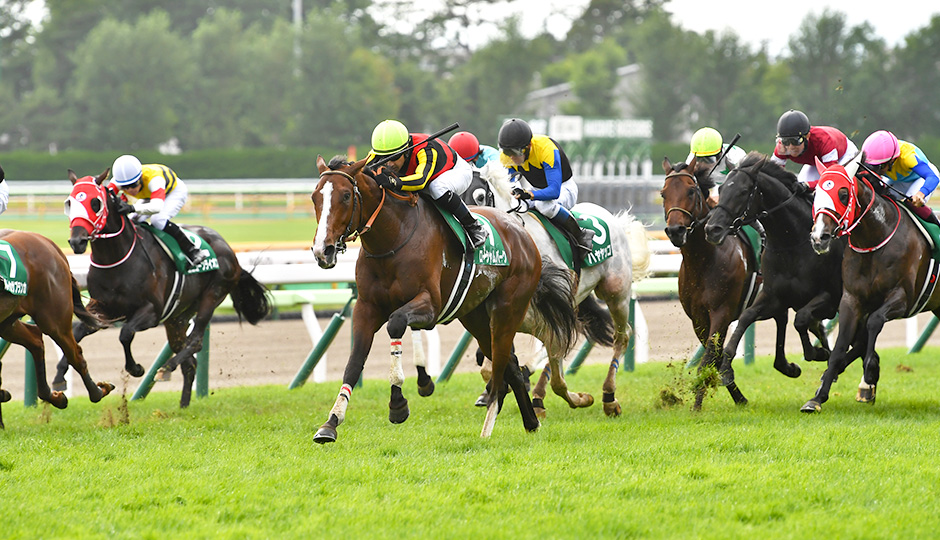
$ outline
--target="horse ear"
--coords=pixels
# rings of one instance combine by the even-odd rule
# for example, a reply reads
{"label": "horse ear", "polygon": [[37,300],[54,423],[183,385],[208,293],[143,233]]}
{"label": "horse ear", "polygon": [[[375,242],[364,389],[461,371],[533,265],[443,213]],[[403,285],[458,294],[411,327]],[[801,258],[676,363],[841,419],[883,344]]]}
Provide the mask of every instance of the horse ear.
{"label": "horse ear", "polygon": [[693,156],[693,158],[687,165],[687,169],[690,171],[694,172],[696,168],[697,158],[697,156]]}
{"label": "horse ear", "polygon": [[75,184],[78,179],[77,175],[76,174],[73,170],[69,168],[68,171],[68,178],[73,185]]}
{"label": "horse ear", "polygon": [[100,186],[107,178],[110,172],[110,167],[105,169],[102,173],[95,178],[95,182]]}
{"label": "horse ear", "polygon": [[318,154],[317,157],[316,164],[319,172],[322,173],[326,170],[328,169],[328,167],[325,161],[322,157],[322,155]]}
{"label": "horse ear", "polygon": [[358,174],[366,164],[367,158],[363,158],[363,159],[353,163],[352,167],[349,172],[350,175],[354,176]]}
{"label": "horse ear", "polygon": [[672,172],[672,167],[671,163],[668,158],[669,157],[664,157],[662,164],[662,165],[664,172],[668,174],[668,173]]}
{"label": "horse ear", "polygon": [[821,161],[818,156],[815,156],[815,164],[816,168],[820,175],[821,175],[825,172],[827,168]]}

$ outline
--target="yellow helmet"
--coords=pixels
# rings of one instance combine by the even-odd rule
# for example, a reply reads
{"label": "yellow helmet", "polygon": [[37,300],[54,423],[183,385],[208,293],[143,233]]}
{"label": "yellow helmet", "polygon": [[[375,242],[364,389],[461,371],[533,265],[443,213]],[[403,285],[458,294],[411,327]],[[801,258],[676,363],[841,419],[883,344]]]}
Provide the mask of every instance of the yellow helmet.
{"label": "yellow helmet", "polygon": [[394,120],[385,120],[377,125],[373,131],[371,141],[373,152],[377,155],[392,155],[402,150],[408,145],[409,139],[409,133],[407,129],[401,122]]}
{"label": "yellow helmet", "polygon": [[718,154],[722,149],[722,136],[718,131],[710,127],[704,127],[695,132],[691,139],[690,150],[697,156],[712,156]]}

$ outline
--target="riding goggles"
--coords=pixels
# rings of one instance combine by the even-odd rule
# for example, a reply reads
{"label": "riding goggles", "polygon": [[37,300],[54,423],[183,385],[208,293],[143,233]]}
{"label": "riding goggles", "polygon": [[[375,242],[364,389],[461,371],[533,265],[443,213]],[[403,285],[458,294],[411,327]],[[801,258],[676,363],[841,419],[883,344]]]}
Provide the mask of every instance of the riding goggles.
{"label": "riding goggles", "polygon": [[794,136],[790,137],[777,137],[777,142],[784,146],[797,146],[803,144],[806,139],[802,136]]}
{"label": "riding goggles", "polygon": [[524,156],[526,148],[501,148],[501,151],[507,155],[513,157],[520,157]]}

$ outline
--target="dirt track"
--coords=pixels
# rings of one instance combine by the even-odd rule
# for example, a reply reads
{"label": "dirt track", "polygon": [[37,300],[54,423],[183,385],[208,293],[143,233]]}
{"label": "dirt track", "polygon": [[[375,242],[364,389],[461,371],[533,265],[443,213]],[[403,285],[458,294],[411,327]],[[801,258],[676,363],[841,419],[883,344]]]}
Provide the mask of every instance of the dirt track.
{"label": "dirt track", "polygon": [[[210,389],[234,386],[259,385],[289,385],[312,348],[304,323],[299,319],[264,322],[256,327],[230,322],[213,323],[210,351]],[[641,307],[650,331],[650,361],[686,361],[697,347],[690,323],[676,300],[642,301]],[[123,382],[123,354],[116,329],[108,329],[88,337],[81,343],[93,377],[116,384],[119,392]],[[23,348],[12,346],[3,360],[2,386],[13,394],[14,400],[22,400],[24,375]],[[340,381],[350,349],[350,324],[347,320],[327,353],[327,380]],[[134,357],[147,369],[163,347],[165,336],[162,329],[153,329],[138,334],[133,345]],[[389,354],[385,329],[378,333],[369,359],[366,364],[365,378],[387,378]],[[463,328],[457,323],[439,327],[442,363],[446,363],[453,349],[463,333]],[[905,321],[895,321],[887,324],[879,340],[879,347],[905,347]],[[757,355],[768,355],[773,353],[774,323],[765,321],[757,324]],[[595,347],[585,363],[605,363],[609,361],[610,349]],[[412,346],[407,334],[404,343],[405,374],[413,379]],[[156,383],[154,391],[180,391],[181,377],[176,372],[171,383]],[[47,348],[47,378],[51,383],[55,366],[50,339],[46,338]],[[457,371],[476,370],[471,348],[461,361]],[[787,352],[800,352],[799,341],[791,326],[787,339]],[[138,379],[127,382],[129,394],[137,388]],[[928,315],[920,315],[920,328],[928,321]],[[326,328],[329,318],[320,319],[321,328]],[[84,397],[84,388],[76,390],[76,396]]]}

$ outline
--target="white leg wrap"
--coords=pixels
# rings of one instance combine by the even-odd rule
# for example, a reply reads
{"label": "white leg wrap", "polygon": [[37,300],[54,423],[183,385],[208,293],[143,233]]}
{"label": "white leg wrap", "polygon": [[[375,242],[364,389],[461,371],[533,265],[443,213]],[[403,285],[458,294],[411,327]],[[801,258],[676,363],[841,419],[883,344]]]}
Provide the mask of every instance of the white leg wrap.
{"label": "white leg wrap", "polygon": [[871,385],[865,382],[864,374],[863,374],[860,381],[859,385],[859,389],[870,389],[875,385]]}
{"label": "white leg wrap", "polygon": [[338,421],[337,425],[341,424],[344,420],[349,400],[351,396],[352,390],[350,386],[344,383],[341,388],[333,407],[330,412],[331,415],[335,415]]}
{"label": "white leg wrap", "polygon": [[391,340],[391,361],[389,375],[389,381],[391,385],[401,387],[404,381],[404,375],[402,365],[402,351],[401,340]]}
{"label": "white leg wrap", "polygon": [[422,341],[421,330],[416,330],[412,329],[411,331],[413,343],[413,360],[416,366],[420,366],[427,367],[427,356]]}

